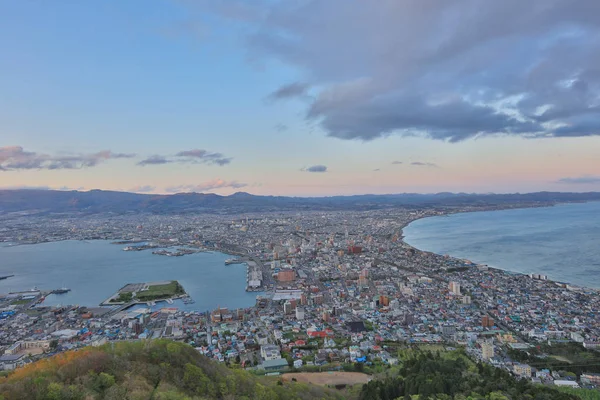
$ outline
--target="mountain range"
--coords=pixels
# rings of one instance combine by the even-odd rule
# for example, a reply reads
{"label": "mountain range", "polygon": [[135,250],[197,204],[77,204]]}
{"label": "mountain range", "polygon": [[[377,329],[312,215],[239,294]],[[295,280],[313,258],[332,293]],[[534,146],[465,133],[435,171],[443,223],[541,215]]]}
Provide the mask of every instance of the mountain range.
{"label": "mountain range", "polygon": [[408,193],[400,194],[311,197],[262,196],[239,192],[228,196],[200,193],[183,193],[168,195],[144,194],[101,190],[81,191],[63,191],[23,189],[21,190],[0,190],[0,213],[25,212],[35,214],[64,213],[80,213],[87,214],[110,213],[120,214],[137,213],[171,214],[186,213],[230,213],[309,210],[321,211],[334,210],[363,210],[400,207],[419,209],[436,207],[447,208],[480,206],[495,207],[549,205],[562,202],[600,201],[600,192],[576,193],[547,192],[504,194],[483,194],[449,193],[424,194]]}

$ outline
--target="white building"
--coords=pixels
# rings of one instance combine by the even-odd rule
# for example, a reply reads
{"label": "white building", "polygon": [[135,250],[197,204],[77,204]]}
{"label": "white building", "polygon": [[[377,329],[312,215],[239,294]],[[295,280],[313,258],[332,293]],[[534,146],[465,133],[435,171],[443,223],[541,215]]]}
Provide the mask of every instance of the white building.
{"label": "white building", "polygon": [[273,360],[280,359],[281,357],[280,350],[279,346],[268,344],[269,345],[265,345],[261,346],[261,356],[265,361],[269,360]]}

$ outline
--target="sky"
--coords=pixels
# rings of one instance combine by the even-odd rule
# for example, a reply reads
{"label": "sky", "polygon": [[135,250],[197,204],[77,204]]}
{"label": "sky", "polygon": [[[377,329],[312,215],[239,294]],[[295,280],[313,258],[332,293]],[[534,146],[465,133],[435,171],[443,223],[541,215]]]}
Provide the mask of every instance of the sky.
{"label": "sky", "polygon": [[225,195],[240,191],[264,195],[315,196],[417,192],[467,192],[600,191],[600,2],[593,0],[505,0],[501,1],[377,0],[196,0],[16,1],[0,0],[0,188],[42,188],[62,190],[100,189],[152,193],[207,192]]}

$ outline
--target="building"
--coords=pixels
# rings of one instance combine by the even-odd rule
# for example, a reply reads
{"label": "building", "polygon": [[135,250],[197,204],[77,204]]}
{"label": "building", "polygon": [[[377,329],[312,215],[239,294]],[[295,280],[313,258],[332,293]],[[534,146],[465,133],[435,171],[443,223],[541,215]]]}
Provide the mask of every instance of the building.
{"label": "building", "polygon": [[277,275],[277,280],[280,282],[289,282],[294,281],[295,277],[295,271],[291,269],[286,269],[288,270],[283,270],[278,272]]}
{"label": "building", "polygon": [[470,305],[472,302],[471,297],[467,295],[466,295],[462,297],[462,303],[466,305]]}
{"label": "building", "polygon": [[348,253],[351,254],[358,254],[362,253],[362,247],[358,246],[349,246],[348,249]]}
{"label": "building", "polygon": [[389,297],[384,295],[380,295],[379,298],[379,305],[383,307],[388,307],[390,303],[390,301]]}
{"label": "building", "polygon": [[513,369],[514,373],[519,376],[528,378],[531,377],[532,371],[530,366],[526,364],[522,364],[518,363],[513,365]]}
{"label": "building", "polygon": [[260,364],[259,368],[263,369],[266,371],[273,372],[280,371],[285,369],[289,367],[287,360],[283,359],[279,359],[267,360]]}
{"label": "building", "polygon": [[33,341],[19,341],[15,343],[7,349],[5,350],[5,354],[12,355],[22,353],[40,353],[50,348],[50,340],[35,340]]}
{"label": "building", "polygon": [[322,316],[322,320],[325,322],[329,322],[330,320],[330,312],[328,311],[323,311]]}
{"label": "building", "polygon": [[368,278],[365,276],[361,275],[358,280],[358,284],[360,287],[364,287],[368,286]]}
{"label": "building", "polygon": [[600,348],[600,342],[598,341],[595,342],[591,341],[584,341],[583,344],[584,348],[589,349],[596,349]]}
{"label": "building", "polygon": [[575,381],[561,380],[554,380],[554,385],[559,386],[574,388],[579,388],[580,386]]}
{"label": "building", "polygon": [[25,354],[5,354],[0,357],[0,368],[3,370],[12,370],[19,367],[25,365]]}
{"label": "building", "polygon": [[489,317],[488,315],[484,315],[482,318],[481,326],[485,328],[486,327],[490,327],[490,328],[494,326],[494,319]]}
{"label": "building", "polygon": [[494,357],[495,356],[494,347],[493,343],[489,341],[484,341],[481,346],[482,350],[482,357],[484,360],[488,360]]}
{"label": "building", "polygon": [[292,312],[292,305],[290,301],[286,301],[283,306],[284,314],[291,314]]}
{"label": "building", "polygon": [[323,295],[318,294],[320,295],[314,295],[313,300],[314,304],[318,305],[323,304],[324,299]]}
{"label": "building", "polygon": [[582,373],[580,377],[581,382],[585,384],[591,385],[600,386],[600,374],[596,373]]}
{"label": "building", "polygon": [[305,314],[304,309],[298,307],[297,309],[296,307],[296,319],[299,320],[303,320],[305,318]]}
{"label": "building", "polygon": [[265,361],[269,360],[273,360],[280,359],[281,357],[280,350],[279,346],[270,344],[268,344],[261,346],[260,352],[261,356]]}
{"label": "building", "polygon": [[459,283],[452,281],[449,284],[449,289],[452,294],[456,295],[460,295],[461,293],[461,288]]}

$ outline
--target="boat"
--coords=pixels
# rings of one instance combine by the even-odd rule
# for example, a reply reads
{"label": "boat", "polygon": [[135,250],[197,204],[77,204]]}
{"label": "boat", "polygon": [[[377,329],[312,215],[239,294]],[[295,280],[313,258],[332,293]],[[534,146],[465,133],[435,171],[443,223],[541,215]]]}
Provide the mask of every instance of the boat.
{"label": "boat", "polygon": [[67,293],[71,291],[71,289],[64,287],[57,289],[52,292],[55,294],[63,294]]}

